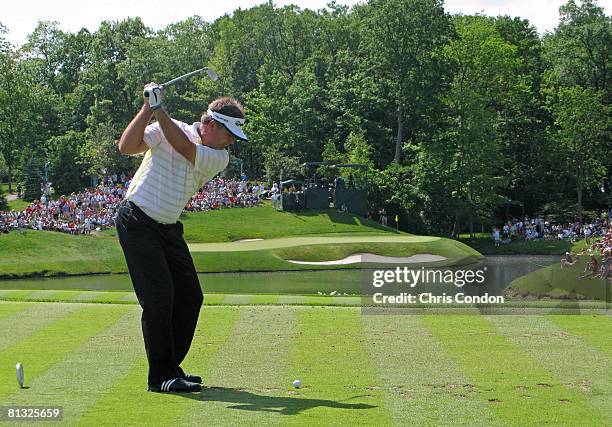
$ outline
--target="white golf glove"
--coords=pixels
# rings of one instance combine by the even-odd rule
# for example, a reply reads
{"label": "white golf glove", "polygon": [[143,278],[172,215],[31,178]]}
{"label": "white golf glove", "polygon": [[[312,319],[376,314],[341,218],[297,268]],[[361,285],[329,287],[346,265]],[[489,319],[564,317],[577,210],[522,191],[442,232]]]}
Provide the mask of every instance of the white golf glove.
{"label": "white golf glove", "polygon": [[154,83],[150,83],[145,86],[143,94],[146,99],[147,97],[150,106],[153,111],[161,107],[162,99],[162,86],[158,85]]}

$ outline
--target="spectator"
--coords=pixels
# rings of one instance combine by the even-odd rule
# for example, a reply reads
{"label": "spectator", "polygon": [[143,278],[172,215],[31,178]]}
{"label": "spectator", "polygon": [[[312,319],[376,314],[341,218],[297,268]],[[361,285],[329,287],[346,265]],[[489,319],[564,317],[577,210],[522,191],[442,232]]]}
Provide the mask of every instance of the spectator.
{"label": "spectator", "polygon": [[496,247],[500,246],[500,230],[496,227],[494,227],[493,232],[493,236],[495,248]]}
{"label": "spectator", "polygon": [[570,252],[566,252],[564,257],[561,259],[560,264],[561,268],[569,267],[570,266],[574,265],[577,261],[578,260],[574,260],[571,255]]}

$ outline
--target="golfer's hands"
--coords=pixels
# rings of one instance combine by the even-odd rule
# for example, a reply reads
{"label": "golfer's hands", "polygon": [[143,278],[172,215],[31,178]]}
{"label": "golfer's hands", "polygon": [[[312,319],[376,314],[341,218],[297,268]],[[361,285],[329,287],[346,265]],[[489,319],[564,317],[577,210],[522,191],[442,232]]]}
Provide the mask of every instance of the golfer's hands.
{"label": "golfer's hands", "polygon": [[153,82],[145,85],[143,93],[146,103],[148,100],[149,107],[153,110],[158,110],[161,106],[163,94],[163,86],[157,84]]}

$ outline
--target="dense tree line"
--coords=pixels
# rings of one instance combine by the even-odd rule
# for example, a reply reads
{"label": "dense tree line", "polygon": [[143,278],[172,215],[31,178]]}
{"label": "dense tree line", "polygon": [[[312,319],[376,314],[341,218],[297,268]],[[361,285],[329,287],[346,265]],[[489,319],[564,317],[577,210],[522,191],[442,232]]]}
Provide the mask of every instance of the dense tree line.
{"label": "dense tree line", "polygon": [[[119,155],[114,142],[141,105],[142,84],[151,81],[161,82],[208,64],[221,76],[217,83],[203,77],[183,81],[167,90],[165,106],[176,119],[197,121],[209,100],[224,94],[242,99],[248,114],[247,130],[252,141],[232,148],[249,176],[276,179],[302,173],[298,165],[307,161],[354,162],[368,165],[368,174],[355,172],[355,180],[369,189],[371,207],[400,215],[402,228],[445,235],[454,234],[472,224],[488,223],[511,216],[551,213],[582,216],[583,210],[608,209],[611,202],[612,146],[610,138],[611,20],[595,0],[569,1],[560,9],[561,19],[554,32],[541,37],[527,20],[505,16],[449,16],[441,0],[373,0],[350,8],[333,3],[320,11],[302,10],[294,6],[276,7],[271,2],[222,17],[209,24],[197,16],[154,32],[137,18],[103,23],[96,32],[63,33],[55,22],[41,21],[22,47],[8,45],[5,28],[0,26],[0,167],[11,183],[24,181],[24,170],[47,163],[50,179],[59,192],[71,192],[89,183],[89,176],[131,170],[139,160]],[[333,171],[323,168],[320,173],[329,179]]]}

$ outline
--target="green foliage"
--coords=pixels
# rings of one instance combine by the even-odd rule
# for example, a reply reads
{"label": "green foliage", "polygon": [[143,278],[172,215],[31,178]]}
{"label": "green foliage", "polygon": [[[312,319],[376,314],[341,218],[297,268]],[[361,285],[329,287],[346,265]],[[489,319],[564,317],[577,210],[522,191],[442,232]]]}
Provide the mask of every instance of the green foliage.
{"label": "green foliage", "polygon": [[265,177],[268,182],[272,181],[277,182],[282,179],[283,180],[299,177],[303,174],[303,170],[297,157],[285,154],[280,150],[272,146],[265,149],[263,162],[265,171]]}
{"label": "green foliage", "polygon": [[576,184],[578,214],[581,219],[582,212],[582,192],[584,187],[590,187],[601,188],[608,173],[606,166],[606,158],[612,150],[612,143],[610,137],[610,131],[612,127],[611,113],[612,109],[604,103],[604,92],[592,89],[575,86],[561,89],[557,95],[558,100],[551,105],[555,126],[557,130],[556,134],[563,156],[575,178]]}
{"label": "green foliage", "polygon": [[4,161],[4,157],[1,152],[0,155],[0,182],[3,182],[8,179],[8,167],[5,160]]}
{"label": "green foliage", "polygon": [[23,199],[27,201],[32,201],[40,199],[43,179],[42,166],[41,162],[35,156],[27,162],[23,172]]}
{"label": "green foliage", "polygon": [[368,180],[368,172],[373,170],[374,165],[372,159],[372,148],[365,138],[365,132],[354,133],[352,132],[348,137],[345,143],[345,148],[347,152],[347,162],[350,164],[354,164],[365,165],[365,169],[359,168],[357,169],[349,168],[342,169],[341,173],[347,183],[351,176],[356,188],[360,188],[373,190],[374,189],[368,188],[370,184]]}
{"label": "green foliage", "polygon": [[491,20],[483,17],[458,17],[455,22],[460,38],[449,43],[443,50],[445,57],[457,68],[449,92],[443,99],[448,115],[432,139],[412,148],[416,152],[417,160],[414,167],[416,185],[423,204],[423,216],[437,219],[437,226],[453,223],[453,229],[447,231],[456,237],[463,221],[489,216],[504,199],[499,195],[508,182],[503,178],[501,148],[498,130],[499,126],[499,115],[496,108],[514,86],[522,83],[514,78],[519,62],[515,55],[515,48],[502,39]]}
{"label": "green foliage", "polygon": [[[612,196],[609,126],[611,19],[594,0],[569,1],[560,9],[560,22],[554,32],[541,38],[527,20],[512,17],[452,16],[445,13],[442,0],[373,0],[350,8],[333,2],[317,12],[292,6],[277,7],[271,2],[236,11],[209,23],[196,15],[155,32],[137,18],[103,22],[97,31],[63,32],[56,22],[40,21],[19,50],[5,40],[6,29],[0,25],[0,150],[10,179],[22,180],[27,162],[34,156],[51,165],[51,179],[61,193],[76,190],[89,183],[88,175],[106,172],[132,172],[140,158],[118,155],[115,141],[143,103],[142,84],[152,81],[162,82],[208,64],[221,76],[217,83],[202,75],[178,83],[165,91],[165,107],[175,119],[190,122],[197,120],[210,101],[220,96],[235,96],[245,104],[249,142],[233,145],[231,155],[242,160],[247,176],[275,179],[302,174],[299,164],[309,161],[348,162],[368,165],[368,185],[362,172],[343,170],[368,186],[372,212],[384,207],[399,214],[402,227],[445,235],[454,234],[470,222],[495,216],[533,214],[548,204],[578,197],[588,210],[606,208]],[[573,155],[582,151],[566,148],[578,143],[593,155],[583,162]],[[324,180],[331,181],[339,172],[324,166],[318,172]],[[585,129],[575,126],[581,116],[585,118]]]}
{"label": "green foliage", "polygon": [[0,211],[7,211],[8,209],[8,205],[4,188],[1,184],[0,187]]}
{"label": "green foliage", "polygon": [[65,194],[81,190],[84,186],[89,184],[89,180],[84,178],[84,171],[81,165],[80,153],[80,148],[84,142],[85,136],[83,132],[70,131],[63,135],[52,137],[49,141],[46,154],[49,162],[49,180],[58,195]]}
{"label": "green foliage", "polygon": [[[405,141],[416,138],[421,125],[419,117],[429,109],[428,101],[435,98],[442,88],[444,80],[444,58],[438,54],[439,49],[448,44],[454,35],[450,17],[444,12],[442,0],[373,0],[363,11],[363,44],[367,55],[366,59],[371,75],[371,82],[379,92],[379,96],[389,100],[391,109],[388,113],[394,114],[397,121],[396,147],[394,161],[400,162],[401,147]],[[406,135],[404,135],[404,122],[406,126]]]}
{"label": "green foliage", "polygon": [[133,157],[121,155],[117,147],[117,131],[112,122],[103,122],[98,124],[93,128],[88,128],[84,135],[84,142],[78,147],[79,159],[77,163],[83,168],[83,173],[89,176],[101,176],[113,174],[118,174],[133,168]]}
{"label": "green foliage", "polygon": [[560,22],[554,33],[545,37],[546,57],[548,64],[546,75],[549,85],[560,86],[571,86],[578,85],[606,91],[606,102],[612,101],[609,80],[612,76],[610,66],[612,58],[610,51],[612,44],[612,16],[606,15],[603,8],[593,0],[582,0],[579,5],[573,0],[569,0],[560,9]]}

